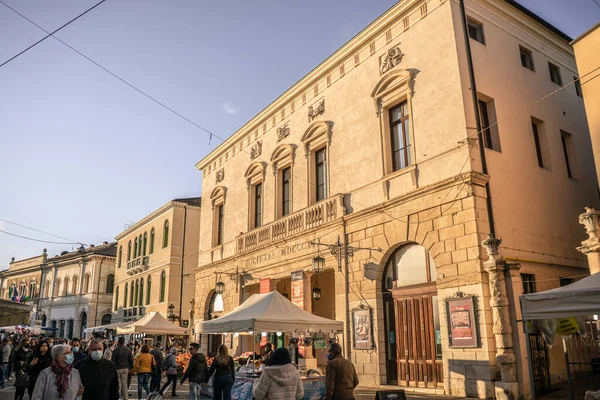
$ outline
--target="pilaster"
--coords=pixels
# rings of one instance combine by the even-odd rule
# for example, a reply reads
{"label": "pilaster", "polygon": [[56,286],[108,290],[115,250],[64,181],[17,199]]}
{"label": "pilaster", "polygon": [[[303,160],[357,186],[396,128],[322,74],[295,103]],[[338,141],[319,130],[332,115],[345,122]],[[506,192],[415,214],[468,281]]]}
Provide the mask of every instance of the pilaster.
{"label": "pilaster", "polygon": [[594,274],[600,272],[600,211],[599,211],[592,207],[585,207],[586,212],[579,216],[579,223],[585,226],[588,239],[581,242],[582,246],[578,247],[577,250],[586,255],[588,259],[590,274]]}

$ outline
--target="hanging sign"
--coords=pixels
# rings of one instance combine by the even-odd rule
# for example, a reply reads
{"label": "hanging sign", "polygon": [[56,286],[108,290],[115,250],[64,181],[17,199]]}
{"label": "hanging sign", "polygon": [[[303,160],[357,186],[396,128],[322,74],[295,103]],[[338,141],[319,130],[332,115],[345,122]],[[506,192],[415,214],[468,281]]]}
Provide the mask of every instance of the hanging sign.
{"label": "hanging sign", "polygon": [[565,336],[573,334],[579,331],[579,326],[576,319],[573,317],[568,318],[558,319],[558,325],[556,331],[560,336]]}
{"label": "hanging sign", "polygon": [[301,269],[300,271],[295,271],[291,273],[291,301],[296,305],[302,309],[304,309],[304,273]]}

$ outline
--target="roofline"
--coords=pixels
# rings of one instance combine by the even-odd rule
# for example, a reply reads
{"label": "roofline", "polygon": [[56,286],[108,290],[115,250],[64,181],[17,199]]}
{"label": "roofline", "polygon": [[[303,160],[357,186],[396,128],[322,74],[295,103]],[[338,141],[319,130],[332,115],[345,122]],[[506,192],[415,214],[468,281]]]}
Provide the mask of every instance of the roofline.
{"label": "roofline", "polygon": [[168,210],[178,204],[182,205],[186,207],[195,207],[199,209],[202,207],[199,205],[191,204],[184,202],[175,200],[171,200],[162,206],[140,220],[116,236],[114,237],[117,242],[132,232]]}
{"label": "roofline", "polygon": [[514,0],[503,0],[508,4],[512,6],[539,23],[563,39],[569,42],[573,40],[572,38],[562,31],[550,23],[516,1]]}
{"label": "roofline", "polygon": [[44,253],[43,253],[40,255],[34,256],[27,258],[19,260],[17,260],[9,262],[9,265],[31,260],[36,259],[34,258],[44,257]]}
{"label": "roofline", "polygon": [[600,29],[600,21],[588,29],[576,38],[570,42],[570,45],[573,46],[582,39],[597,29]]}

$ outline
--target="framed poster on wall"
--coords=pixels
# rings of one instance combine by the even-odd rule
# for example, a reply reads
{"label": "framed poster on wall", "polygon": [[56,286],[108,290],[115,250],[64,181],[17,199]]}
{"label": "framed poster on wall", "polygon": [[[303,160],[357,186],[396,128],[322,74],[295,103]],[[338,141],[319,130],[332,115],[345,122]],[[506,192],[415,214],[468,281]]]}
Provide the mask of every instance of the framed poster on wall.
{"label": "framed poster on wall", "polygon": [[449,346],[456,348],[471,348],[478,347],[479,342],[476,315],[473,297],[458,297],[454,298],[446,299],[448,329],[449,333]]}
{"label": "framed poster on wall", "polygon": [[370,307],[362,305],[352,310],[352,329],[353,348],[358,349],[369,350],[374,348],[373,327],[373,321],[372,310]]}

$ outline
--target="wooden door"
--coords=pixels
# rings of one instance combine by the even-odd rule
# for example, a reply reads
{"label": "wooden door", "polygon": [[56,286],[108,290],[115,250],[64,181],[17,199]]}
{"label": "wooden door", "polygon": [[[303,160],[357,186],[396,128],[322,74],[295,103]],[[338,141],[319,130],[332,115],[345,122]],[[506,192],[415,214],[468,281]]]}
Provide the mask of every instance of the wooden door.
{"label": "wooden door", "polygon": [[433,298],[436,294],[429,292],[420,294],[416,293],[404,296],[400,293],[394,293],[395,297],[396,318],[398,374],[398,383],[402,386],[425,387],[434,388],[443,386],[442,361],[438,356],[439,352],[436,347],[436,336],[434,316]]}

